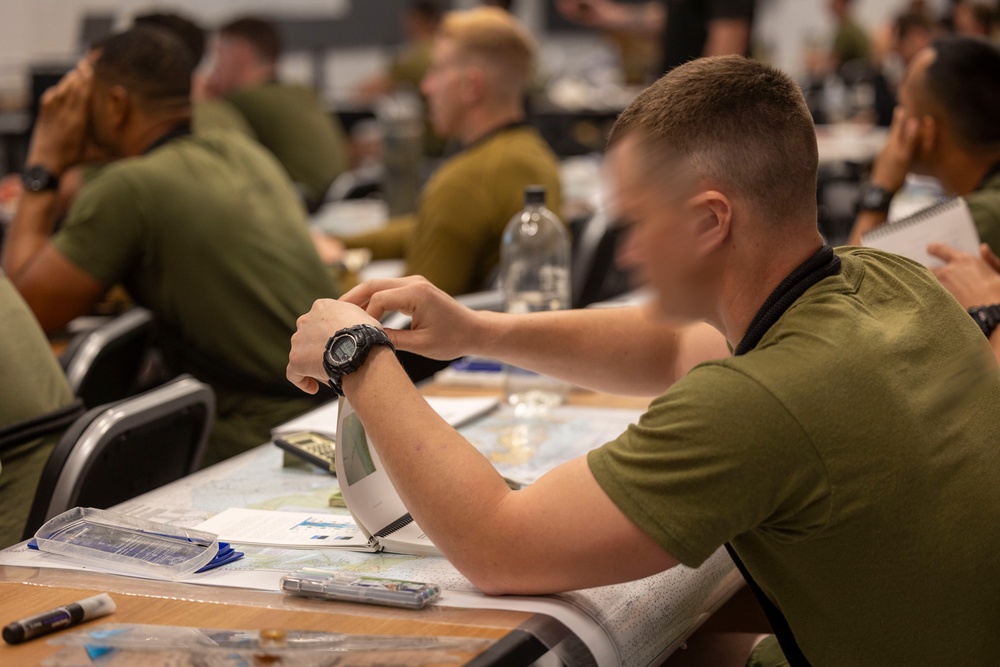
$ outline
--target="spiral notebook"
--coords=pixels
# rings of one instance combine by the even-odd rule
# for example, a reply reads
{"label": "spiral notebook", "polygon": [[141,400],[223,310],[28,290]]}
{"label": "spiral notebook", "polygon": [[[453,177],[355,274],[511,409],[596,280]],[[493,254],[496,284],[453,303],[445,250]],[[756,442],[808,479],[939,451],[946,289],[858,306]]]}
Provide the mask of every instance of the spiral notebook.
{"label": "spiral notebook", "polygon": [[914,260],[930,268],[941,266],[944,262],[926,252],[929,243],[943,243],[965,252],[978,256],[980,240],[974,221],[966,203],[963,198],[950,198],[895,222],[885,224],[862,236],[862,243],[866,246],[897,254]]}

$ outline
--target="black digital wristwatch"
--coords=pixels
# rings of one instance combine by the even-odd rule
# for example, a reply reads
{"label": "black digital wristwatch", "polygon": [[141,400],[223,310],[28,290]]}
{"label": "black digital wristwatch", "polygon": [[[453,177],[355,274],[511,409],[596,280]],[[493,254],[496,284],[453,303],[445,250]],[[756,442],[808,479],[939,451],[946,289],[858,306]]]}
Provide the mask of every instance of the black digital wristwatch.
{"label": "black digital wristwatch", "polygon": [[342,383],[343,377],[360,369],[374,346],[385,345],[395,351],[394,347],[386,334],[381,328],[368,324],[362,324],[338,330],[328,341],[323,358],[323,365],[329,379],[329,385],[339,396],[343,396]]}

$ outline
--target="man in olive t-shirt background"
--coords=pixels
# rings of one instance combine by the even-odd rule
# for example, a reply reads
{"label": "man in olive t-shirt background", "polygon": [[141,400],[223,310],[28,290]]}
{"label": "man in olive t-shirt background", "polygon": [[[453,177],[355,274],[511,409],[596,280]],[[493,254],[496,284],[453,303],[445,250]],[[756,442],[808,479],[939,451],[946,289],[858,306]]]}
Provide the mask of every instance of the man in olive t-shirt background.
{"label": "man in olive t-shirt background", "polygon": [[418,277],[361,284],[338,301],[322,299],[298,322],[287,377],[309,393],[329,378],[322,362],[326,341],[349,326],[378,324],[384,312],[403,311],[414,318],[411,330],[385,332],[396,347],[440,359],[478,353],[597,390],[660,397],[617,440],[553,470],[526,489],[511,491],[490,463],[428,406],[386,346],[374,345],[353,372],[335,374],[411,515],[445,556],[482,591],[491,594],[546,594],[639,579],[682,563],[694,568],[727,543],[759,590],[759,600],[781,642],[748,634],[768,627],[744,615],[741,635],[701,639],[714,658],[687,664],[744,665],[810,664],[819,667],[995,663],[1000,650],[997,616],[1000,582],[996,553],[1000,530],[1000,370],[983,333],[926,269],[904,258],[865,248],[830,249],[817,231],[816,184],[818,156],[813,123],[798,85],[782,72],[739,56],[700,59],[676,68],[640,95],[616,120],[607,157],[615,212],[626,229],[618,260],[656,292],[649,306],[515,315],[470,311]]}
{"label": "man in olive t-shirt background", "polygon": [[310,211],[317,209],[334,179],[348,168],[344,132],[340,124],[322,104],[313,90],[303,86],[282,84],[277,79],[277,62],[281,52],[281,40],[276,27],[268,21],[247,17],[235,20],[221,27],[215,40],[211,60],[213,64],[212,70],[206,75],[205,92],[210,98],[222,98],[238,110],[245,118],[260,143],[273,153],[301,192]]}
{"label": "man in olive t-shirt background", "polygon": [[[217,420],[204,461],[205,465],[268,441],[269,428],[310,408],[316,401],[291,396],[282,375],[296,316],[317,298],[334,294],[333,282],[310,243],[305,212],[286,174],[266,150],[235,132],[190,134],[191,56],[174,35],[155,28],[139,27],[106,40],[93,68],[85,60],[45,97],[27,161],[28,171],[47,175],[36,191],[26,191],[4,246],[3,266],[45,329],[57,329],[87,310],[112,284],[123,283],[134,300],[152,311],[173,371],[189,371],[213,387],[217,398]],[[55,178],[73,164],[85,139],[97,143],[117,158],[81,189],[62,228],[51,239]]]}
{"label": "man in olive t-shirt background", "polygon": [[[73,400],[71,390],[43,332],[31,312],[5,274],[0,269],[0,430],[12,428],[17,424],[52,413],[71,404]],[[0,447],[0,549],[20,541],[43,468],[60,433]]]}
{"label": "man in olive t-shirt background", "polygon": [[851,243],[860,244],[862,234],[886,222],[892,196],[903,187],[908,172],[923,174],[937,178],[947,193],[965,198],[982,241],[988,244],[994,253],[1000,253],[1000,122],[1000,48],[988,41],[970,37],[951,37],[938,40],[915,56],[908,68],[899,90],[899,104],[896,108],[888,142],[874,163],[870,182],[863,187],[861,210],[852,232]]}
{"label": "man in olive t-shirt background", "polygon": [[376,259],[405,257],[407,275],[422,275],[449,294],[458,295],[483,290],[498,266],[502,233],[510,218],[524,206],[524,190],[527,185],[545,186],[548,207],[559,214],[561,201],[558,160],[537,131],[526,125],[523,105],[524,93],[534,69],[536,45],[527,30],[515,17],[497,8],[482,8],[446,14],[434,42],[431,68],[421,83],[436,131],[443,136],[457,139],[465,147],[441,166],[422,190],[416,215],[391,220],[387,228],[338,241],[317,232],[314,236],[320,255],[329,263],[340,260],[344,248],[370,247]]}

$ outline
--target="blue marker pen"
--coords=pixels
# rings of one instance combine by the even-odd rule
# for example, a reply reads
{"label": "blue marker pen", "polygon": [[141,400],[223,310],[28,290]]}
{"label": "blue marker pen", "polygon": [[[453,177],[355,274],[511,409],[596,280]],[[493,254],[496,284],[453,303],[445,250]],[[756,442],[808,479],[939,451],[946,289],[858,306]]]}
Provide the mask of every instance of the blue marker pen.
{"label": "blue marker pen", "polygon": [[75,626],[81,623],[110,614],[117,608],[111,597],[106,592],[101,594],[8,624],[1,633],[6,643],[13,645],[66,628]]}

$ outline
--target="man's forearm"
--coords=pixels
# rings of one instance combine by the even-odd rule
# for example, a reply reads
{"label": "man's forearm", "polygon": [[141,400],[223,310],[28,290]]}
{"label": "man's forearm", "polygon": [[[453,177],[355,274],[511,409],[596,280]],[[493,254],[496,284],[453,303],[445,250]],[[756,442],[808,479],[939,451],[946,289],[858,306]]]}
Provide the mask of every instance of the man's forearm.
{"label": "man's forearm", "polygon": [[53,217],[57,203],[57,194],[54,190],[40,193],[27,192],[23,194],[16,214],[3,245],[2,266],[4,270],[15,284],[24,270],[46,245],[52,232],[54,222]]}
{"label": "man's forearm", "polygon": [[852,229],[849,241],[849,245],[862,245],[862,235],[874,229],[887,221],[887,213],[876,211],[862,211],[858,216]]}
{"label": "man's forearm", "polygon": [[674,326],[652,320],[641,307],[628,307],[514,315],[482,312],[483,331],[474,344],[474,352],[594,390],[627,395],[658,396],[697,363],[726,356],[728,352],[721,334],[705,324]]}

